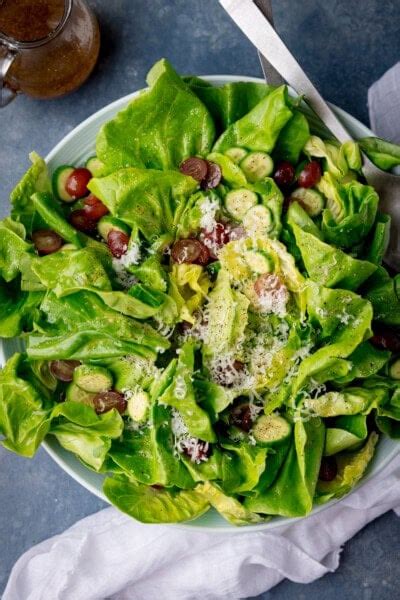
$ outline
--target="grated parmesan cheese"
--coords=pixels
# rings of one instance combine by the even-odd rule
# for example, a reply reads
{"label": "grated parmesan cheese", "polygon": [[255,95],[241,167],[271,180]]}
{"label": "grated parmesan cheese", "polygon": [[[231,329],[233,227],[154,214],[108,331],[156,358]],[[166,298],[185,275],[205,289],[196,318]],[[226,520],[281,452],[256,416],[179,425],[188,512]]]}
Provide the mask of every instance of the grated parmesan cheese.
{"label": "grated parmesan cheese", "polygon": [[215,229],[216,223],[216,213],[219,208],[219,203],[217,200],[206,197],[203,201],[200,208],[202,215],[200,221],[200,225],[202,229],[204,229],[206,233],[211,233]]}
{"label": "grated parmesan cheese", "polygon": [[208,460],[207,453],[209,449],[209,443],[202,441],[197,438],[191,436],[187,427],[184,422],[180,413],[176,409],[172,409],[171,429],[174,436],[174,452],[176,456],[183,453],[189,456],[192,462],[199,464]]}

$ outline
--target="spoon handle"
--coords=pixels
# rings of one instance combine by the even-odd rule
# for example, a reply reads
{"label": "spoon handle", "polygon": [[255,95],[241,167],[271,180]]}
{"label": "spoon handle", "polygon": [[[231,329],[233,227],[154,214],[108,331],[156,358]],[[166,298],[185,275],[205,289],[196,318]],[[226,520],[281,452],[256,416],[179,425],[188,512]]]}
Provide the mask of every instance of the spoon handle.
{"label": "spoon handle", "polygon": [[[269,84],[279,86],[284,84],[285,82],[283,78],[262,53],[259,50],[258,53],[259,57],[265,80]],[[263,15],[269,22],[274,27],[272,5],[271,0],[255,0],[255,3]]]}
{"label": "spoon handle", "polygon": [[321,95],[271,25],[252,0],[220,0],[221,4],[234,21],[263,56],[268,56],[268,60],[273,66],[296,92],[305,96],[306,101],[339,141],[344,142],[352,138],[324,100]]}

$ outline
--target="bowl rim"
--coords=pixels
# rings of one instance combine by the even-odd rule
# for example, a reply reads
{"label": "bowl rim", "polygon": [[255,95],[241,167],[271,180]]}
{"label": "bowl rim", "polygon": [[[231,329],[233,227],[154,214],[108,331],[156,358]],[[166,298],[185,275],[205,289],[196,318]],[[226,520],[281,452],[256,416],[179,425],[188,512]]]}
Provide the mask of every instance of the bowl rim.
{"label": "bowl rim", "polygon": [[[284,525],[290,525],[300,520],[306,519],[328,508],[341,501],[341,497],[320,505],[315,505],[308,516],[291,518],[287,517],[275,517],[271,520],[261,524],[238,527],[225,522],[220,526],[202,525],[195,520],[183,523],[172,523],[167,526],[189,530],[219,533],[242,533],[250,530],[255,532],[271,530]],[[123,109],[129,102],[140,94],[146,87],[121,97],[108,104],[92,114],[75,127],[55,145],[45,158],[47,164],[57,158],[58,153],[67,145],[83,130],[102,117],[110,112]],[[98,489],[76,469],[67,464],[60,452],[60,447],[54,439],[47,437],[41,444],[47,453],[65,472],[86,489],[107,503],[111,505],[103,492]],[[345,497],[357,490],[383,470],[400,451],[400,447],[394,446],[373,470],[369,469],[357,485]],[[257,83],[265,83],[263,78],[235,75],[201,75],[200,77],[213,84],[218,85],[241,81]],[[342,109],[330,103],[336,114],[359,130],[362,130],[365,136],[373,135],[372,131],[357,119]],[[3,350],[1,340],[0,341],[0,350]]]}

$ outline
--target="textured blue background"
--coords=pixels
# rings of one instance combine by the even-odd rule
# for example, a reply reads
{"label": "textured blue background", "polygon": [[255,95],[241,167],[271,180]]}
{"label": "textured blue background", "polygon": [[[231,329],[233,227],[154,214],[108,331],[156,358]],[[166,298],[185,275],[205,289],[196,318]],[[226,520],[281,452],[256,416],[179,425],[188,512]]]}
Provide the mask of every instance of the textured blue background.
{"label": "textured blue background", "polygon": [[[27,166],[27,153],[33,149],[44,155],[67,133],[82,120],[111,101],[143,86],[147,69],[161,56],[167,56],[180,72],[202,74],[229,73],[258,76],[260,71],[256,53],[215,0],[91,0],[101,23],[102,37],[101,58],[93,76],[78,92],[61,100],[42,102],[21,97],[0,112],[0,216],[8,213],[8,194]],[[367,123],[366,99],[368,86],[400,58],[400,0],[300,0],[278,0],[275,7],[276,28],[325,96]],[[41,449],[33,460],[23,459],[0,449],[0,592],[4,587],[11,567],[20,554],[36,543],[63,530],[78,519],[102,508],[104,504],[86,491],[61,471]],[[287,581],[263,596],[264,600],[303,599],[311,600],[362,599],[392,600],[399,597],[400,560],[400,521],[392,514],[387,514],[368,526],[345,546],[339,571],[305,587]]]}

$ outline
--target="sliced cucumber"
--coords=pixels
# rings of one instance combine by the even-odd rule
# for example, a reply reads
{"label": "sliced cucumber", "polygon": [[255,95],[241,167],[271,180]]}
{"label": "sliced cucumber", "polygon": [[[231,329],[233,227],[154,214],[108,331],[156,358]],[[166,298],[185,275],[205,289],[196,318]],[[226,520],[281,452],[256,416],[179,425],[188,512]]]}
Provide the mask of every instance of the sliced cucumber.
{"label": "sliced cucumber", "polygon": [[243,217],[243,226],[251,237],[262,238],[268,234],[273,229],[273,217],[271,211],[265,205],[253,206]]}
{"label": "sliced cucumber", "polygon": [[315,190],[306,188],[298,188],[291,193],[291,198],[296,200],[303,208],[309,216],[313,217],[319,215],[322,211],[325,204],[323,196]]}
{"label": "sliced cucumber", "polygon": [[389,368],[389,374],[391,378],[396,380],[400,380],[400,358],[396,358],[391,364]]}
{"label": "sliced cucumber", "polygon": [[147,416],[150,403],[149,394],[143,390],[138,390],[131,395],[128,400],[127,408],[127,412],[131,419],[137,422],[141,422],[145,421]]}
{"label": "sliced cucumber", "polygon": [[73,377],[73,383],[86,392],[97,393],[107,391],[111,389],[113,384],[113,379],[111,373],[104,367],[93,365],[80,365],[74,370]]}
{"label": "sliced cucumber", "polygon": [[76,198],[74,198],[67,192],[65,188],[66,182],[68,178],[75,169],[73,166],[67,165],[62,165],[55,170],[52,177],[52,186],[54,195],[59,199],[67,203],[75,202]]}
{"label": "sliced cucumber", "polygon": [[97,227],[98,231],[102,238],[106,241],[111,230],[115,230],[120,231],[130,236],[130,228],[122,221],[116,218],[109,215],[105,215],[107,216],[102,217],[98,223]]}
{"label": "sliced cucumber", "polygon": [[263,415],[259,417],[253,426],[252,433],[258,445],[272,447],[282,443],[291,435],[291,426],[288,421],[279,415],[272,414],[270,415]]}
{"label": "sliced cucumber", "polygon": [[256,193],[250,190],[244,188],[240,188],[235,190],[231,190],[225,197],[225,207],[231,216],[238,221],[241,221],[248,210],[258,204],[258,197]]}
{"label": "sliced cucumber", "polygon": [[257,274],[262,274],[269,273],[274,271],[274,262],[272,258],[269,254],[264,251],[260,250],[249,250],[244,253],[244,258],[252,271]]}
{"label": "sliced cucumber", "polygon": [[260,181],[272,174],[274,169],[274,164],[270,155],[262,152],[250,152],[240,163],[240,167],[246,176],[247,180],[252,183]]}
{"label": "sliced cucumber", "polygon": [[89,406],[93,406],[93,399],[96,395],[94,393],[90,393],[78,387],[74,382],[68,385],[66,392],[66,401],[80,402]]}
{"label": "sliced cucumber", "polygon": [[93,157],[88,158],[85,164],[85,167],[90,171],[93,176],[93,177],[97,177],[101,172],[104,167],[104,163],[96,156],[91,156]]}
{"label": "sliced cucumber", "polygon": [[157,308],[162,306],[165,302],[166,297],[164,293],[153,289],[149,287],[139,283],[133,286],[129,289],[128,294],[151,307]]}
{"label": "sliced cucumber", "polygon": [[62,246],[60,250],[65,251],[71,251],[78,250],[77,246],[71,243],[67,243]]}
{"label": "sliced cucumber", "polygon": [[238,164],[246,157],[248,153],[245,149],[238,147],[233,147],[228,149],[225,153],[225,155],[229,157],[234,163]]}

